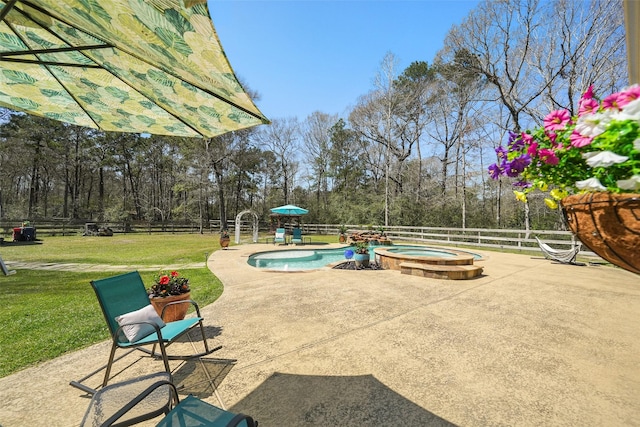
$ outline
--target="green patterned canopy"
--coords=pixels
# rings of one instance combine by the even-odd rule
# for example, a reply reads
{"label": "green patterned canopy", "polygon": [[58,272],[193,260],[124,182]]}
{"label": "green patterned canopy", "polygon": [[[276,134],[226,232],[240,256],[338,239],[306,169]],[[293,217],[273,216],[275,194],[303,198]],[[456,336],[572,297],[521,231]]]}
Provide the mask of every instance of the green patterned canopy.
{"label": "green patterned canopy", "polygon": [[0,106],[77,125],[109,131],[130,132],[182,136],[212,136],[269,122],[257,108],[238,82],[216,35],[205,0],[0,0]]}

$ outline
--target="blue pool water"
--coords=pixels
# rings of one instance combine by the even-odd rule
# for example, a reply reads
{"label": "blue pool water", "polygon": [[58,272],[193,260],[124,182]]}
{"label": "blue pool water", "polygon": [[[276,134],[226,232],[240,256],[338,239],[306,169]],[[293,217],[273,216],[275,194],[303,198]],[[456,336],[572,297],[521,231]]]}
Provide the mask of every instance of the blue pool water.
{"label": "blue pool water", "polygon": [[[333,249],[293,250],[272,251],[255,253],[248,258],[248,264],[254,267],[272,270],[289,271],[298,271],[316,269],[321,268],[335,262],[346,260],[345,255],[345,250],[354,250],[349,246]],[[412,255],[432,257],[450,257],[457,256],[453,253],[425,247],[406,245],[393,245],[384,249],[399,251],[406,255]],[[370,251],[370,258],[373,262],[375,258],[373,247]]]}
{"label": "blue pool water", "polygon": [[453,257],[457,256],[457,254],[449,252],[433,250],[434,249],[422,249],[414,247],[402,247],[398,248],[393,246],[393,248],[386,249],[390,252],[411,256],[436,257]]}

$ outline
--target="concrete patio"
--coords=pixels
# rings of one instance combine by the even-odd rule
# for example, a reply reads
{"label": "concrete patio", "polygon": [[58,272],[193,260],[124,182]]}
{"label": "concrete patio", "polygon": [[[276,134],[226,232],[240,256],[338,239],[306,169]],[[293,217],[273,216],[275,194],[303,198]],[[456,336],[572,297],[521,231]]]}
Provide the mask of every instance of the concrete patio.
{"label": "concrete patio", "polygon": [[[560,265],[536,256],[485,252],[484,274],[475,280],[447,281],[402,275],[397,271],[354,271],[325,269],[299,273],[265,272],[246,265],[247,256],[252,252],[275,249],[272,245],[248,244],[214,252],[207,264],[226,286],[222,298],[202,310],[212,343],[225,346],[211,356],[228,363],[218,390],[228,409],[253,415],[262,427],[317,426],[451,426],[485,426],[506,425],[529,426],[640,426],[640,345],[637,332],[640,325],[640,282],[637,275],[612,267]],[[73,426],[79,424],[88,403],[87,395],[68,384],[100,367],[106,360],[110,343],[104,342],[0,379],[0,426]],[[136,355],[133,365],[118,376],[122,380],[162,369],[162,362],[143,360],[138,363]],[[216,396],[205,392],[199,396],[216,405]]]}

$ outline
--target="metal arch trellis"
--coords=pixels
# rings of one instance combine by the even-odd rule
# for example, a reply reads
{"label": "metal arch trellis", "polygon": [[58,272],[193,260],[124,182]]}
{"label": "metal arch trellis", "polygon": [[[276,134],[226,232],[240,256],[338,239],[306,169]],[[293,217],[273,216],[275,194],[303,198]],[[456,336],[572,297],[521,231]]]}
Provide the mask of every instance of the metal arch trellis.
{"label": "metal arch trellis", "polygon": [[259,222],[257,213],[252,210],[244,210],[237,215],[235,221],[235,243],[238,244],[240,243],[240,236],[241,220],[242,216],[248,213],[253,215],[253,243],[258,243],[258,222]]}

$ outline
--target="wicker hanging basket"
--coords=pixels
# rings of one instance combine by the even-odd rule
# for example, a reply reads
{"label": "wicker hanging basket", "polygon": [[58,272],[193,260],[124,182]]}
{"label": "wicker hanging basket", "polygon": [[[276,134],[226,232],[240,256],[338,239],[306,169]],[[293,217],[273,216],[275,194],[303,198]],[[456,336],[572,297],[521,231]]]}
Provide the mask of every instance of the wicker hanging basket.
{"label": "wicker hanging basket", "polygon": [[636,274],[640,274],[640,194],[617,194],[601,192],[572,195],[562,199],[561,204],[565,218],[570,229],[580,239],[582,243],[592,251],[613,264]]}

